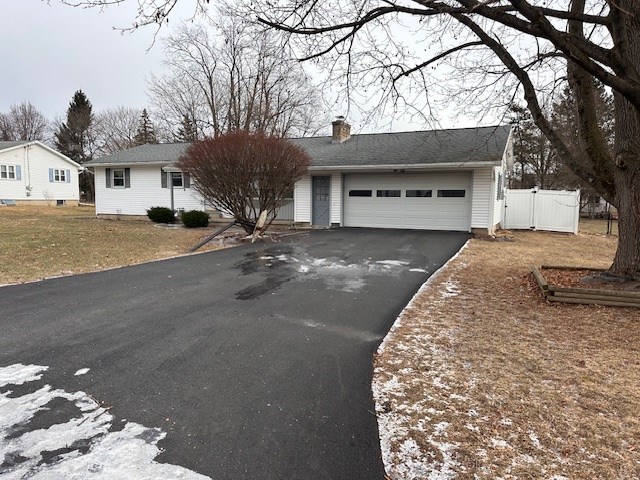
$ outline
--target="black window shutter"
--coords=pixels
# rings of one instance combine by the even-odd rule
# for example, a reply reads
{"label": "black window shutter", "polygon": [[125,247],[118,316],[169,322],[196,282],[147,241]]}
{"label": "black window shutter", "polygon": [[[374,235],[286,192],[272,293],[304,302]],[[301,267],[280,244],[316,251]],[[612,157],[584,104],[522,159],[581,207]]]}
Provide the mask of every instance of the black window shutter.
{"label": "black window shutter", "polygon": [[161,169],[161,187],[164,188],[168,188],[167,181],[167,173],[165,172]]}
{"label": "black window shutter", "polygon": [[184,188],[190,188],[190,174],[188,173],[183,173],[184,184]]}
{"label": "black window shutter", "polygon": [[125,179],[125,188],[130,188],[130,168],[126,168],[124,169]]}
{"label": "black window shutter", "polygon": [[106,168],[105,170],[106,184],[106,188],[111,188],[111,170],[110,168]]}

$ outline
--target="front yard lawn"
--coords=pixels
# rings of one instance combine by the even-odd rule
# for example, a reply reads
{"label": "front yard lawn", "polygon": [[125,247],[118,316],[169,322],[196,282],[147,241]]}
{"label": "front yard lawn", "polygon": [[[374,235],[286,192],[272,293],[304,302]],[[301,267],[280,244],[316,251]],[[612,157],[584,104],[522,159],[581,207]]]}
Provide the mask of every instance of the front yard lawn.
{"label": "front yard lawn", "polygon": [[[36,280],[47,277],[100,270],[183,254],[203,237],[212,232],[214,227],[203,229],[164,228],[145,220],[109,220],[95,218],[93,207],[46,207],[17,206],[0,208],[0,285]],[[207,246],[202,250],[220,248],[214,243]]]}
{"label": "front yard lawn", "polygon": [[538,232],[503,232],[515,241],[490,242],[476,239],[416,296],[412,304],[406,309],[376,356],[373,388],[387,473],[391,479],[458,478],[464,479],[527,478],[566,479],[607,478],[640,478],[640,309],[548,304],[543,300],[528,271],[531,264],[608,267],[615,251],[617,238],[593,234],[568,235]]}

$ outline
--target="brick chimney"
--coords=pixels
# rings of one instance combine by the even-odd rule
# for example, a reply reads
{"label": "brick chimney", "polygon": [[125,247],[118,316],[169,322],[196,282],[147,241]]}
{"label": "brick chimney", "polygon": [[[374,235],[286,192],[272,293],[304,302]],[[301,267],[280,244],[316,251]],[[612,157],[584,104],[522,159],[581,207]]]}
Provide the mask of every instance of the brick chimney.
{"label": "brick chimney", "polygon": [[343,143],[350,138],[350,130],[351,126],[346,122],[344,116],[338,116],[335,121],[332,122],[332,143]]}

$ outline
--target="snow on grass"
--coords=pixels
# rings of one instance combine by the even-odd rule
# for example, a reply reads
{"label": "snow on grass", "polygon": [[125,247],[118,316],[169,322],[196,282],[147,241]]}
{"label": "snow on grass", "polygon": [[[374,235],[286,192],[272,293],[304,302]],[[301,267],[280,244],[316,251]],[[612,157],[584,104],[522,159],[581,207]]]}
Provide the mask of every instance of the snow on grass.
{"label": "snow on grass", "polygon": [[[411,370],[407,367],[397,370],[404,381],[399,381],[396,376],[376,366],[372,386],[378,420],[382,457],[389,479],[415,479],[444,480],[455,478],[461,467],[454,457],[458,444],[448,440],[449,423],[440,419],[451,406],[448,402],[437,402],[433,396],[424,393],[424,399],[418,403],[410,400],[412,390],[418,388],[423,389],[425,381],[440,395],[448,398],[450,369],[447,363],[447,352],[439,346],[440,340],[429,334],[407,335],[408,341],[394,343],[394,352],[384,359],[389,363],[395,364],[409,358],[413,359]],[[387,342],[410,314],[418,298],[436,281],[447,264],[428,279],[405,308],[378,349],[377,356],[385,355]],[[448,287],[440,291],[441,302],[458,293],[457,285],[450,281]],[[446,343],[451,332],[443,330],[440,334]],[[466,396],[458,394],[450,402],[464,401]],[[415,383],[406,379],[416,379]]]}
{"label": "snow on grass", "polygon": [[90,371],[90,368],[84,368],[77,370],[74,374],[74,376],[79,376],[84,375]]}
{"label": "snow on grass", "polygon": [[[114,420],[108,409],[100,406],[93,398],[81,391],[71,393],[46,385],[34,391],[16,396],[9,391],[0,394],[0,460],[0,474],[3,480],[15,480],[27,478],[34,480],[106,480],[124,478],[132,480],[157,479],[203,480],[209,478],[179,466],[158,463],[154,460],[161,451],[156,444],[167,435],[159,429],[146,427],[133,422],[126,422],[121,431],[110,431]],[[16,364],[0,368],[0,385],[19,385],[40,379],[47,366]],[[68,410],[76,409],[76,413],[63,414],[50,411],[48,406],[53,400],[70,402]],[[46,428],[30,427],[36,414],[51,416],[57,421]]]}

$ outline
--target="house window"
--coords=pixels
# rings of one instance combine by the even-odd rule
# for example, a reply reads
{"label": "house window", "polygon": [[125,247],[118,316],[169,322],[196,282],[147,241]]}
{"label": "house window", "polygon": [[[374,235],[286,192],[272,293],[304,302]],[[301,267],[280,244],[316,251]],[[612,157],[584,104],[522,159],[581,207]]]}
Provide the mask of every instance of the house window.
{"label": "house window", "polygon": [[400,197],[401,191],[399,190],[377,190],[376,195],[378,197]]}
{"label": "house window", "polygon": [[12,165],[0,165],[0,178],[3,179],[14,179],[16,178],[15,173],[15,167]]}
{"label": "house window", "polygon": [[432,197],[432,190],[406,190],[406,197],[410,198],[421,197]]}
{"label": "house window", "polygon": [[496,200],[504,200],[504,196],[503,175],[499,172],[498,176],[496,196]]}
{"label": "house window", "polygon": [[349,197],[371,197],[372,195],[372,190],[349,190]]}
{"label": "house window", "polygon": [[124,169],[114,169],[112,172],[112,184],[114,188],[124,188],[125,186],[125,174]]}
{"label": "house window", "polygon": [[178,187],[182,188],[183,186],[183,173],[181,172],[171,172],[171,176],[172,182],[173,187]]}
{"label": "house window", "polygon": [[438,190],[437,195],[438,197],[445,198],[460,198],[465,197],[466,191],[464,190],[456,190],[453,189],[449,190]]}
{"label": "house window", "polygon": [[55,169],[53,170],[54,174],[54,180],[55,182],[59,182],[66,183],[67,181],[66,174],[65,170],[59,169]]}

